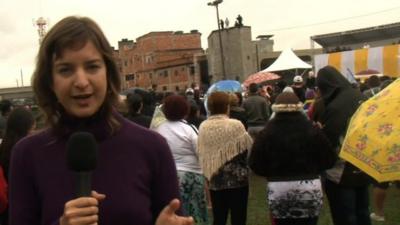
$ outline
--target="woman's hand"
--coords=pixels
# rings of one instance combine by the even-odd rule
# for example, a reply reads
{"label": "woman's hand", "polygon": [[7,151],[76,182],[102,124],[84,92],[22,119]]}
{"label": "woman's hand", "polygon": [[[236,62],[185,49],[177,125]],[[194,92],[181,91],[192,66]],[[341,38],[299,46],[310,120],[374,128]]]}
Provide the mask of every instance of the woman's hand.
{"label": "woman's hand", "polygon": [[322,125],[318,120],[317,122],[313,122],[313,126],[319,128],[319,129],[323,129],[324,125]]}
{"label": "woman's hand", "polygon": [[94,224],[94,225],[98,223],[98,210],[99,212],[98,206],[99,202],[105,198],[105,195],[92,191],[92,197],[81,197],[67,202],[64,207],[64,212],[60,220],[60,225],[90,225]]}
{"label": "woman's hand", "polygon": [[176,210],[178,210],[180,206],[180,201],[177,199],[173,199],[160,213],[156,221],[156,225],[193,225],[194,221],[192,217],[185,217],[179,216],[175,214]]}

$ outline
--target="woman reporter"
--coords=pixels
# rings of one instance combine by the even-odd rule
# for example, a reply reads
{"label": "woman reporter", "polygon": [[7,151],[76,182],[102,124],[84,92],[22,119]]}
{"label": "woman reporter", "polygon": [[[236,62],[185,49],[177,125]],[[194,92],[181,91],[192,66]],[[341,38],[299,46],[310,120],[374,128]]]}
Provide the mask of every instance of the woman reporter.
{"label": "woman reporter", "polygon": [[[179,201],[175,200],[179,195],[178,182],[173,158],[166,142],[160,135],[136,125],[122,117],[114,108],[118,101],[118,95],[120,88],[120,78],[116,64],[113,60],[112,49],[98,25],[91,19],[84,17],[67,17],[58,22],[46,35],[40,47],[38,55],[36,69],[33,76],[33,89],[39,105],[46,114],[49,128],[40,133],[24,139],[17,144],[12,155],[10,172],[10,224],[19,224],[151,224],[193,224],[192,218],[175,216],[175,212],[179,207]],[[90,132],[95,138],[98,144],[98,155],[97,166],[92,175],[92,196],[76,198],[74,194],[74,173],[68,170],[66,160],[66,143],[71,134],[78,131]]]}

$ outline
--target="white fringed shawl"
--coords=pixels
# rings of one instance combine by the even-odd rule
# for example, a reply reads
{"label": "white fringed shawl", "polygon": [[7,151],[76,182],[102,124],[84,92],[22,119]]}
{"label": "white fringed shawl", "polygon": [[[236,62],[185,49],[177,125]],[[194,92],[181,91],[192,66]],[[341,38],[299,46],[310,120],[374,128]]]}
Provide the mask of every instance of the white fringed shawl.
{"label": "white fringed shawl", "polygon": [[250,150],[253,142],[251,138],[246,131],[242,123],[238,120],[229,118],[225,115],[215,115],[208,118],[208,119],[201,123],[198,136],[198,151],[200,163],[205,177],[209,180],[214,173],[228,161],[240,153],[244,152],[246,150]]}

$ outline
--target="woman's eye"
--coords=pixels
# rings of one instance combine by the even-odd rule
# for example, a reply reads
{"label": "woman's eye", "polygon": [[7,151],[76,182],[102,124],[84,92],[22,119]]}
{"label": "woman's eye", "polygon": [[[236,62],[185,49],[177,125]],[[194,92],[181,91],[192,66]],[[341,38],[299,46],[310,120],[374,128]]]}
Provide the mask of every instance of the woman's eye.
{"label": "woman's eye", "polygon": [[95,64],[91,65],[89,65],[88,68],[89,71],[96,71],[101,67],[99,65]]}
{"label": "woman's eye", "polygon": [[60,74],[65,75],[67,75],[71,73],[72,71],[73,70],[67,67],[62,67],[64,68],[59,68],[57,72]]}

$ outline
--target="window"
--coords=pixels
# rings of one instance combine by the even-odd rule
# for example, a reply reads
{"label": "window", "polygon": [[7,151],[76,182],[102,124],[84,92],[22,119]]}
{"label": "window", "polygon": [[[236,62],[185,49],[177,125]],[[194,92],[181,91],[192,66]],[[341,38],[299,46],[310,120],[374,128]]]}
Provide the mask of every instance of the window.
{"label": "window", "polygon": [[194,75],[195,74],[195,70],[194,66],[190,66],[190,75]]}
{"label": "window", "polygon": [[145,57],[145,62],[147,63],[151,63],[153,60],[151,55],[149,55]]}
{"label": "window", "polygon": [[178,93],[180,89],[179,86],[175,86],[175,89]]}
{"label": "window", "polygon": [[126,59],[124,62],[124,66],[127,66],[128,63]]}
{"label": "window", "polygon": [[167,91],[167,86],[163,86],[163,91]]}
{"label": "window", "polygon": [[134,74],[128,74],[125,76],[125,80],[127,81],[134,80],[135,76],[134,78]]}
{"label": "window", "polygon": [[175,76],[178,76],[178,70],[175,70],[174,74],[175,72]]}
{"label": "window", "polygon": [[168,77],[168,71],[166,69],[164,72],[164,77]]}
{"label": "window", "polygon": [[185,71],[185,67],[183,67],[182,66],[181,71]]}
{"label": "window", "polygon": [[149,73],[149,78],[152,79],[152,73]]}

